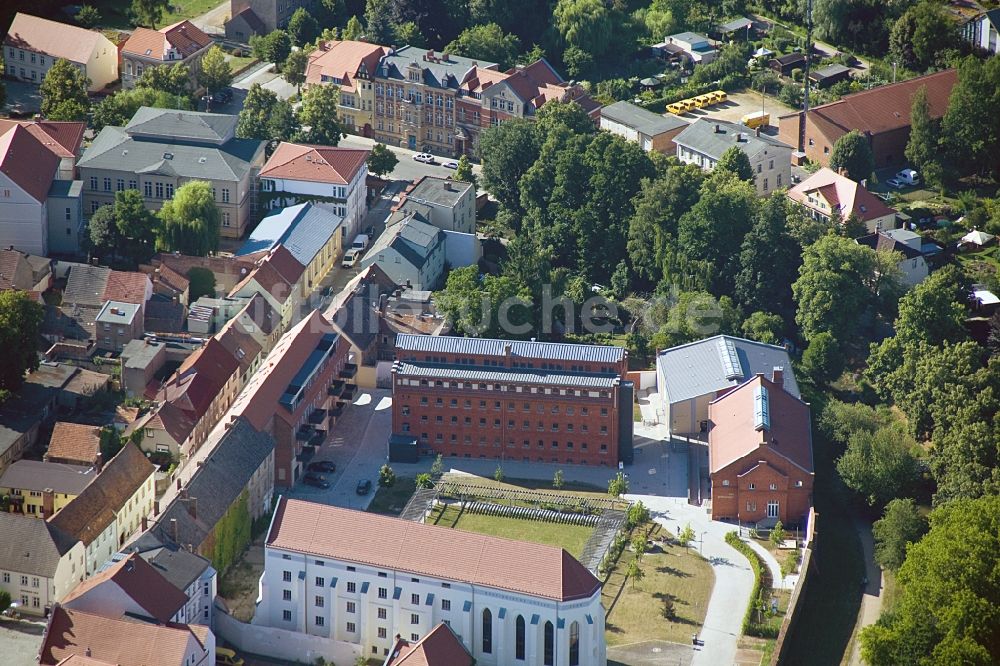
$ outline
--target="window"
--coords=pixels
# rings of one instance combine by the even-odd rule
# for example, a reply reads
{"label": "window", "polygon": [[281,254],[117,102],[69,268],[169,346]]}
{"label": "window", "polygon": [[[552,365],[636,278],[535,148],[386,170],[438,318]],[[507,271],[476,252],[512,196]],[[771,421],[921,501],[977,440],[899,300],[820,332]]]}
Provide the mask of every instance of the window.
{"label": "window", "polygon": [[317,595],[315,597],[315,606],[319,608],[325,607],[324,606],[325,601],[323,596]]}
{"label": "window", "polygon": [[[446,599],[442,599],[441,606],[442,611],[450,611],[451,609],[451,605],[450,600]],[[4,582],[8,582],[10,581],[6,581]],[[4,575],[7,576],[7,574]]]}
{"label": "window", "polygon": [[383,639],[387,638],[387,629],[384,627],[378,627],[378,631],[377,632],[378,638]]}
{"label": "window", "polygon": [[727,487],[730,485],[730,481],[727,479],[722,481],[722,486]]}
{"label": "window", "polygon": [[748,485],[748,489],[751,490],[755,490],[755,484],[754,482],[750,482]]}
{"label": "window", "polygon": [[377,615],[378,619],[387,619],[387,609],[383,607],[379,607],[377,610]]}
{"label": "window", "polygon": [[414,605],[419,605],[420,601],[420,595],[418,594],[411,594],[411,603]]}
{"label": "window", "polygon": [[292,576],[291,571],[283,571],[283,579],[282,577],[283,582],[291,582],[292,578]]}
{"label": "window", "polygon": [[492,614],[489,608],[483,609],[482,618],[482,652],[488,654],[492,654]]}
{"label": "window", "polygon": [[350,593],[354,593],[356,590],[356,583],[354,582],[348,582],[347,585],[347,592]]}
{"label": "window", "polygon": [[283,601],[291,601],[292,597],[292,593],[290,589],[286,589],[284,590],[283,591]]}
{"label": "window", "polygon": [[137,189],[137,181],[134,179],[130,179],[128,182],[128,188],[131,189]]}
{"label": "window", "polygon": [[90,184],[90,189],[93,190],[97,190],[98,188],[98,180],[96,176],[91,176],[89,180]]}
{"label": "window", "polygon": [[769,484],[769,489],[773,491],[776,490],[777,490],[777,485],[776,483],[773,483]]}
{"label": "window", "polygon": [[355,613],[356,611],[356,606],[355,602],[350,601],[346,603],[346,612],[351,613]]}
{"label": "window", "polygon": [[10,583],[10,575],[8,572],[4,572],[2,576],[2,579],[3,583]]}
{"label": "window", "polygon": [[525,658],[525,621],[523,616],[519,615],[517,616],[515,630],[515,658],[523,661]]}
{"label": "window", "polygon": [[125,180],[122,178],[118,178],[116,181],[116,191],[124,191],[125,187]]}
{"label": "window", "polygon": [[415,625],[419,624],[420,619],[418,614],[413,613],[415,614],[411,614],[411,625]]}
{"label": "window", "polygon": [[287,622],[290,622],[292,619],[292,614],[290,610],[284,610],[282,615],[282,619]]}
{"label": "window", "polygon": [[354,622],[347,622],[345,628],[348,633],[355,633],[356,631],[356,626]]}
{"label": "window", "polygon": [[144,196],[150,199],[153,195],[152,183],[146,181],[143,185]]}
{"label": "window", "polygon": [[325,584],[325,579],[322,577],[316,577],[315,580],[315,585],[318,587],[323,587]]}
{"label": "window", "polygon": [[575,621],[570,624],[569,651],[569,666],[579,666],[580,660],[579,631],[579,623]]}
{"label": "window", "polygon": [[174,185],[169,183],[166,186],[166,197],[172,199],[174,194]]}
{"label": "window", "polygon": [[414,633],[411,633],[410,638],[412,642],[415,642],[419,640],[419,635]]}
{"label": "window", "polygon": [[222,190],[222,202],[225,203],[229,203],[230,199],[230,191],[227,187]]}

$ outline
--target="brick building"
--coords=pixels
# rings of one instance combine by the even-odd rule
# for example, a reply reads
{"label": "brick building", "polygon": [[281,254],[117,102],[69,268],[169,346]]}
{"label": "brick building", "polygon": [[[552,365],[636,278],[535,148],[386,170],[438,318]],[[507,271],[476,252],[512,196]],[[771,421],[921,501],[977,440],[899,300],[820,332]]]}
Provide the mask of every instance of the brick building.
{"label": "brick building", "polygon": [[401,334],[396,339],[396,361],[392,367],[394,441],[408,440],[422,453],[439,453],[453,457],[488,458],[595,465],[615,465],[619,460],[632,461],[632,416],[633,384],[623,379],[627,371],[627,352],[620,347]]}
{"label": "brick building", "polygon": [[713,519],[737,520],[741,523],[773,523],[780,519],[784,525],[803,524],[812,502],[814,475],[809,405],[784,388],[783,370],[775,367],[771,379],[759,374],[709,403],[709,463]]}

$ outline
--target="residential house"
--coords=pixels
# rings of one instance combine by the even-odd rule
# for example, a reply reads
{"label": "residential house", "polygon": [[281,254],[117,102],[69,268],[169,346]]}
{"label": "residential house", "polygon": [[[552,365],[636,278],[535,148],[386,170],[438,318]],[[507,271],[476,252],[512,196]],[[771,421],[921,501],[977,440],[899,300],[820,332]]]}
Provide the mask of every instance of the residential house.
{"label": "residential house", "polygon": [[19,459],[25,450],[36,443],[41,425],[50,419],[55,409],[57,390],[49,387],[27,382],[15,395],[0,405],[0,474],[12,462]]}
{"label": "residential house", "polygon": [[735,146],[747,155],[754,173],[754,183],[759,196],[766,196],[791,185],[791,146],[763,133],[758,129],[752,130],[740,124],[719,120],[698,119],[674,137],[677,148],[676,156],[683,163],[696,165],[710,172],[728,149]]}
{"label": "residential house", "polygon": [[273,312],[278,315],[278,329],[283,332],[289,327],[301,301],[308,292],[304,285],[305,268],[284,245],[279,244],[266,253],[264,257],[258,260],[256,267],[247,274],[245,278],[234,287],[229,294],[230,298],[252,298],[255,294],[262,296]]}
{"label": "residential house", "polygon": [[800,52],[794,52],[782,56],[778,56],[772,59],[768,62],[768,66],[774,71],[783,76],[790,77],[796,69],[804,71],[807,63],[807,59],[805,54]]}
{"label": "residential house", "polygon": [[9,496],[13,512],[44,519],[51,517],[78,496],[99,474],[94,466],[69,465],[60,463],[21,459],[8,466],[0,478],[0,496]]}
{"label": "residential house", "polygon": [[121,48],[121,72],[122,86],[127,89],[132,88],[145,70],[155,66],[182,64],[190,68],[192,89],[194,90],[200,68],[201,59],[214,42],[212,38],[188,20],[184,20],[157,30],[138,26]]}
{"label": "residential house", "polygon": [[44,461],[49,462],[90,467],[94,467],[99,470],[102,465],[101,442],[101,429],[97,426],[58,421],[54,426],[48,447],[44,456]]}
{"label": "residential house", "polygon": [[313,448],[321,444],[342,412],[344,404],[350,400],[356,385],[352,383],[357,373],[357,361],[349,356],[350,346],[317,309],[280,339],[263,366],[252,378],[233,406],[231,416],[245,418],[254,429],[270,435],[275,442],[274,485],[291,488],[301,476]]}
{"label": "residential house", "polygon": [[140,338],[143,332],[145,319],[142,315],[143,305],[110,300],[105,302],[95,319],[97,349],[110,352],[120,352],[128,342]]}
{"label": "residential house", "polygon": [[38,297],[52,285],[52,261],[46,257],[27,254],[14,249],[2,249],[0,253],[0,291],[13,290],[25,291]]}
{"label": "residential house", "polygon": [[146,531],[128,546],[127,552],[121,552],[114,555],[112,561],[126,558],[132,553],[136,553],[147,562],[174,587],[184,593],[188,601],[173,618],[175,622],[206,625],[214,628],[214,601],[217,591],[217,573],[208,560],[168,540],[161,541],[150,531]]}
{"label": "residential house", "polygon": [[655,151],[667,155],[676,155],[676,146],[672,138],[689,126],[687,122],[672,114],[662,115],[653,113],[626,101],[620,101],[600,109],[600,128],[638,144],[647,152]]}
{"label": "residential house", "polygon": [[235,138],[237,116],[221,114],[141,107],[125,127],[108,126],[103,128],[78,163],[80,177],[84,184],[84,210],[89,216],[102,205],[111,204],[117,191],[139,189],[149,210],[158,210],[166,200],[172,199],[177,188],[190,181],[199,180],[209,182],[221,217],[220,237],[241,238],[253,216],[255,178],[264,162],[264,141]]}
{"label": "residential house", "polygon": [[368,657],[385,658],[403,635],[415,643],[442,623],[448,623],[478,664],[542,663],[569,666],[606,663],[606,653],[601,582],[565,550],[551,546],[518,541],[299,500],[281,498],[265,542],[265,560],[254,624],[359,644]]}
{"label": "residential house", "polygon": [[770,377],[758,374],[709,403],[708,451],[711,486],[711,514],[713,520],[736,520],[740,525],[765,523],[771,525],[780,520],[785,525],[804,525],[812,503],[814,472],[809,405],[786,390],[781,369],[775,368]]}
{"label": "residential house", "polygon": [[[393,436],[410,439],[418,452],[456,457],[503,458],[542,462],[612,466],[632,460],[632,424],[633,384],[625,380],[628,353],[621,347],[577,344],[525,342],[443,336],[401,334],[396,336],[396,361],[392,367],[393,407]],[[529,411],[547,415],[545,421],[530,418]],[[458,406],[479,412],[455,413]]]}
{"label": "residential house", "polygon": [[287,249],[298,264],[304,267],[300,282],[302,288],[301,297],[307,297],[319,283],[336,264],[342,254],[344,243],[344,220],[338,211],[338,207],[331,204],[307,202],[282,209],[265,217],[252,232],[241,248],[236,252],[236,256],[248,256],[269,252],[280,245]]}
{"label": "residential house", "polygon": [[719,335],[658,352],[656,361],[657,391],[662,401],[657,410],[661,422],[666,424],[670,433],[691,435],[708,432],[709,402],[760,373],[770,373],[775,368],[783,368],[782,379],[785,390],[795,397],[800,396],[788,353],[784,348],[726,335]]}
{"label": "residential house", "polygon": [[871,248],[877,251],[890,251],[899,253],[901,257],[898,266],[902,274],[902,281],[905,286],[912,287],[919,283],[929,275],[929,269],[921,249],[921,236],[910,231],[907,236],[901,236],[892,231],[879,231],[856,239],[857,243]]}
{"label": "residential house", "polygon": [[788,198],[802,206],[812,218],[827,221],[835,219],[845,222],[852,217],[863,223],[870,233],[896,227],[897,212],[859,183],[826,167],[822,167],[804,180],[792,187],[787,193]]}
{"label": "residential house", "polygon": [[121,375],[122,387],[128,397],[133,398],[142,396],[146,393],[147,387],[167,361],[167,343],[155,341],[145,338],[140,340],[132,340],[123,348],[119,357],[122,366]]}
{"label": "residential house", "polygon": [[313,12],[317,4],[316,0],[230,0],[230,17],[224,25],[226,39],[247,43],[252,35],[267,35],[277,29],[286,27],[293,13],[301,7]]}
{"label": "residential house", "polygon": [[53,526],[83,544],[85,555],[84,567],[87,577],[97,571],[125,541],[141,527],[143,518],[152,510],[155,498],[155,467],[137,447],[130,443],[123,447],[106,465],[91,483],[49,521]]}
{"label": "residential house", "polygon": [[[113,349],[112,338],[118,337],[117,327],[125,328],[121,335],[123,341],[127,341],[128,332],[136,324],[141,327],[144,319],[145,304],[152,297],[152,284],[148,276],[138,272],[118,271],[103,267],[84,264],[73,264],[69,270],[60,308],[63,318],[58,327],[51,330],[56,339],[66,337],[100,341],[105,349]],[[138,309],[130,319],[120,315],[107,315],[98,327],[96,320],[109,301],[134,306]],[[131,311],[132,307],[115,308]],[[66,322],[72,322],[71,329]]]}
{"label": "residential house", "polygon": [[316,50],[310,53],[306,71],[306,86],[328,83],[339,86],[340,96],[338,107],[338,117],[350,133],[371,137],[374,126],[374,89],[373,78],[380,60],[388,51],[384,47],[366,42],[346,40],[320,41]]}
{"label": "residential house", "polygon": [[26,129],[48,149],[59,158],[60,162],[56,179],[72,181],[76,178],[76,161],[80,157],[82,144],[87,125],[83,122],[67,121],[35,120],[24,120],[4,118],[0,118],[0,136],[17,125]]}
{"label": "residential house", "polygon": [[258,294],[254,294],[247,300],[246,305],[236,314],[237,325],[241,330],[251,335],[261,348],[263,355],[267,355],[275,345],[280,337],[281,333],[280,323],[278,315],[265,298]]}
{"label": "residential house", "polygon": [[716,26],[715,33],[722,39],[742,39],[748,41],[754,29],[754,22],[746,17],[739,17]]}
{"label": "residential house", "polygon": [[112,618],[130,617],[156,623],[175,622],[175,617],[188,601],[187,596],[168,581],[151,565],[137,554],[133,553],[124,558],[108,563],[101,570],[77,585],[61,602],[62,608],[101,615]]}
{"label": "residential house", "polygon": [[88,91],[93,92],[101,90],[119,78],[118,71],[118,52],[116,46],[99,31],[87,29],[18,12],[15,16],[3,40],[4,56],[7,77],[40,84],[51,67],[59,59],[66,60],[79,69],[88,82]]}
{"label": "residential house", "polygon": [[73,253],[79,248],[79,235],[82,223],[81,182],[61,178],[65,148],[40,127],[14,123],[0,127],[0,217],[4,223],[0,228],[0,246],[16,249],[30,254],[45,256],[50,252],[50,237],[53,251]]}
{"label": "residential house", "polygon": [[442,281],[446,262],[445,232],[435,226],[425,222],[422,216],[416,213],[399,211],[387,218],[385,230],[372,245],[361,261],[362,270],[375,264],[398,285],[407,285],[419,290],[437,288]]}
{"label": "residential house", "polygon": [[37,369],[26,376],[22,394],[29,385],[37,386],[47,393],[48,404],[39,410],[46,419],[57,407],[71,411],[78,408],[80,403],[89,401],[99,392],[107,389],[111,379],[110,375],[78,367],[71,364],[46,361],[41,363]]}
{"label": "residential house", "polygon": [[818,89],[824,89],[843,81],[849,81],[852,79],[851,68],[840,64],[832,64],[809,72],[809,77]]}
{"label": "residential house", "polygon": [[1000,16],[1000,9],[994,9],[984,12],[962,25],[962,37],[976,50],[991,55],[1000,55]]}
{"label": "residential house", "polygon": [[376,370],[379,359],[380,312],[379,307],[381,296],[378,286],[374,282],[360,281],[336,309],[332,303],[329,310],[331,323],[336,331],[346,339],[350,345],[350,351],[355,364],[358,365],[357,385],[367,388],[376,388]]}
{"label": "residential house", "polygon": [[707,64],[715,60],[718,54],[718,49],[707,36],[691,32],[683,32],[666,37],[661,46],[666,50],[672,52],[677,48],[692,65]]}
{"label": "residential house", "polygon": [[368,150],[337,147],[306,145],[281,142],[260,171],[260,199],[267,198],[266,208],[275,209],[307,201],[317,204],[322,203],[344,220],[343,236],[348,242],[359,232],[367,207]]}
{"label": "residential house", "polygon": [[240,378],[240,387],[245,386],[249,379],[258,369],[265,355],[261,346],[254,337],[243,329],[238,320],[234,318],[225,324],[221,331],[217,334],[216,338],[222,345],[236,360],[239,368]]}
{"label": "residential house", "polygon": [[160,294],[156,294],[146,303],[144,315],[143,327],[146,332],[154,334],[178,334],[184,331],[187,319],[187,308],[175,298],[170,299]]}
{"label": "residential house", "polygon": [[383,666],[414,666],[421,665],[434,666],[438,665],[473,666],[475,661],[460,639],[447,623],[442,622],[421,638],[414,641],[405,639],[398,635]]}
{"label": "residential house", "polygon": [[941,119],[947,109],[949,97],[957,79],[956,70],[950,69],[848,95],[837,101],[811,108],[807,113],[792,113],[779,118],[779,139],[798,147],[801,127],[804,122],[805,142],[803,150],[807,158],[823,166],[828,166],[833,146],[840,137],[855,130],[866,136],[871,147],[877,168],[900,165],[905,162],[905,149],[910,133],[910,115],[913,95],[922,87],[926,87],[930,118]]}
{"label": "residential house", "polygon": [[215,551],[216,537],[215,531],[220,521],[232,512],[245,513],[247,522],[239,526],[249,535],[251,522],[269,514],[274,486],[275,442],[268,434],[255,430],[246,419],[237,418],[213,433],[213,443],[218,438],[204,462],[200,464],[187,483],[158,514],[154,511],[153,524],[149,527],[153,537],[163,542],[173,543],[210,560],[216,570],[222,570]]}
{"label": "residential house", "polygon": [[189,456],[200,447],[231,404],[242,387],[238,361],[218,339],[213,337],[184,361],[172,377],[154,395],[160,407],[150,414],[143,425],[144,433],[140,446],[146,453],[168,455],[173,460]]}
{"label": "residential house", "polygon": [[155,269],[165,265],[175,272],[190,279],[193,271],[195,275],[211,273],[215,286],[215,292],[209,295],[214,296],[228,293],[237,283],[244,279],[246,275],[254,266],[254,261],[227,256],[213,256],[203,257],[183,255],[179,253],[160,253],[151,260],[151,264]]}
{"label": "residential house", "polygon": [[19,612],[39,616],[47,615],[54,604],[70,591],[72,587],[84,578],[84,546],[46,521],[23,515],[0,512],[0,533],[3,537],[0,541],[0,589],[10,594],[12,600],[19,603]]}
{"label": "residential house", "polygon": [[[102,614],[73,610],[57,605],[52,611],[38,655],[39,665],[54,666],[70,663],[92,666],[111,664],[119,666],[145,666],[152,664],[167,666],[211,666],[215,661],[215,636],[206,626],[138,621],[128,617],[112,617]],[[86,658],[83,662],[71,660]]]}
{"label": "residential house", "polygon": [[[163,297],[168,300],[175,301],[184,306],[189,305],[190,285],[190,279],[173,268],[169,265],[161,263],[158,267],[153,267],[150,273],[153,286],[153,293]],[[146,268],[140,267],[145,272]]]}
{"label": "residential house", "polygon": [[394,210],[411,211],[419,213],[425,221],[442,230],[467,234],[476,234],[476,191],[473,184],[434,176],[424,175],[400,195],[400,200]]}

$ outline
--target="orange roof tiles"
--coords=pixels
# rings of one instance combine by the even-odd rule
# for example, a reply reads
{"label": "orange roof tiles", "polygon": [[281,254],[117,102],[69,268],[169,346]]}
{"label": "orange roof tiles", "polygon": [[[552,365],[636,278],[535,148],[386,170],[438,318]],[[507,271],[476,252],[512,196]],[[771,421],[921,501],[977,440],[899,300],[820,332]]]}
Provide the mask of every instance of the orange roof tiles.
{"label": "orange roof tiles", "polygon": [[409,573],[474,584],[542,598],[564,601],[587,598],[600,591],[601,582],[566,551],[556,547],[507,539],[303,501],[283,498],[277,508],[266,543],[270,547]]}
{"label": "orange roof tiles", "polygon": [[206,413],[215,397],[220,394],[225,385],[238,369],[238,362],[219,340],[213,337],[204,346],[197,350],[186,359],[160,392],[159,399],[173,404],[183,410],[189,412],[199,419]]}
{"label": "orange roof tiles", "polygon": [[832,207],[836,207],[841,218],[845,220],[852,214],[857,216],[862,222],[894,214],[896,211],[888,206],[880,199],[858,183],[824,166],[788,191],[787,196],[794,201],[828,215],[834,212],[821,210],[809,202],[809,193],[818,192]]}
{"label": "orange roof tiles", "polygon": [[76,158],[78,154],[86,128],[86,124],[81,122],[59,121],[35,121],[4,119],[0,119],[0,135],[15,126],[24,127],[50,150],[60,158]]}
{"label": "orange roof tiles", "polygon": [[100,457],[100,428],[90,425],[65,422],[57,422],[54,426],[48,449],[45,455],[46,460],[52,459],[84,465],[94,465]]}
{"label": "orange roof tiles", "polygon": [[369,150],[310,145],[281,142],[260,173],[260,178],[268,177],[346,185],[350,183],[364,165],[370,153]]}
{"label": "orange roof tiles", "polygon": [[145,303],[147,299],[147,287],[150,281],[146,274],[139,272],[122,271],[112,270],[108,276],[103,296],[105,301],[112,300],[140,305]]}
{"label": "orange roof tiles", "polygon": [[464,645],[449,626],[442,622],[437,625],[427,634],[417,642],[413,643],[399,638],[391,651],[385,666],[472,666],[474,660]]}
{"label": "orange roof tiles", "polygon": [[99,605],[85,601],[87,594],[96,588],[112,584],[116,586],[154,619],[163,623],[169,622],[188,600],[187,595],[173,585],[149,563],[136,553],[133,553],[102,571],[76,585],[66,596],[62,602],[65,607],[84,610]]}
{"label": "orange roof tiles", "polygon": [[163,28],[157,31],[138,26],[122,48],[122,52],[147,58],[171,62],[167,55],[171,49],[177,50],[181,57],[177,62],[187,58],[212,43],[212,39],[205,33],[189,21],[184,20]]}
{"label": "orange roof tiles", "polygon": [[0,171],[35,200],[39,202],[46,201],[49,190],[56,175],[60,159],[48,147],[36,138],[30,130],[20,124],[7,130],[0,138]]}
{"label": "orange roof tiles", "polygon": [[322,43],[318,49],[310,54],[306,75],[306,84],[310,85],[329,82],[334,83],[333,79],[339,79],[341,90],[352,93],[356,91],[355,80],[359,70],[366,72],[371,76],[375,73],[379,60],[387,52],[384,47],[364,42],[346,40],[340,41],[335,40]]}

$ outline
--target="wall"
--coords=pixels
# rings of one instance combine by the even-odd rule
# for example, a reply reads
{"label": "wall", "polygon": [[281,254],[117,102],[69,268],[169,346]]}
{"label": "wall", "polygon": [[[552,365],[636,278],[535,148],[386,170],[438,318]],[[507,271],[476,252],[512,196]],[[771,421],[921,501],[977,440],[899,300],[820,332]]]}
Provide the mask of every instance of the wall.
{"label": "wall", "polygon": [[481,245],[475,234],[445,231],[446,260],[451,268],[458,268],[477,264],[481,254]]}
{"label": "wall", "polygon": [[47,210],[45,205],[36,201],[3,173],[0,173],[0,219],[4,220],[0,233],[0,247],[12,246],[17,249],[31,254],[45,256],[48,248],[47,229]]}
{"label": "wall", "polygon": [[811,560],[817,517],[815,510],[810,508],[804,548],[800,565],[798,582],[791,595],[772,655],[770,666],[776,666],[781,663],[785,655],[784,648],[786,638],[793,630],[798,617],[799,602],[808,585],[814,576],[811,565]]}
{"label": "wall", "polygon": [[245,624],[240,622],[221,610],[216,608],[214,615],[215,621],[215,632],[238,650],[287,661],[314,663],[318,655],[337,663],[352,664],[361,653],[360,646],[341,641],[281,629]]}

